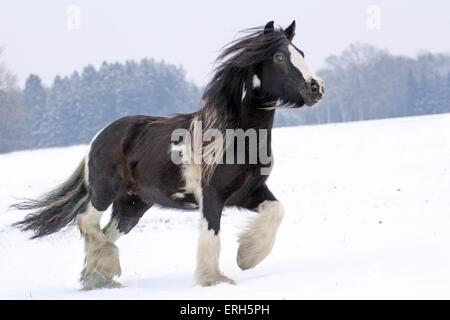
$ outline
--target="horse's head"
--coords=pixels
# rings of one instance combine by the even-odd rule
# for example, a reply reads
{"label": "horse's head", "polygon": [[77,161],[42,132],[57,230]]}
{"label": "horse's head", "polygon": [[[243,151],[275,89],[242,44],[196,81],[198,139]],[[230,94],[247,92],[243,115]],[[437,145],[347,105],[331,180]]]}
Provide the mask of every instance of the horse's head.
{"label": "horse's head", "polygon": [[306,66],[303,53],[292,42],[295,31],[295,21],[286,29],[275,29],[273,21],[260,28],[247,29],[248,35],[235,40],[226,46],[218,58],[219,65],[212,79],[206,88],[203,97],[207,108],[222,108],[223,110],[236,112],[245,100],[253,98],[262,104],[262,108],[270,110],[276,107],[285,107],[298,108],[304,105],[311,106],[318,102],[324,94],[324,82]]}
{"label": "horse's head", "polygon": [[[253,87],[260,90],[266,96],[273,101],[277,102],[274,106],[284,106],[297,108],[304,105],[311,106],[318,102],[324,96],[324,81],[311,71],[305,62],[304,53],[293,44],[292,40],[295,34],[295,21],[293,21],[289,27],[284,30],[275,30],[273,21],[267,23],[258,41],[266,42],[273,47],[268,55],[258,64],[253,80]],[[275,42],[274,40],[279,38],[282,33],[282,39]]]}

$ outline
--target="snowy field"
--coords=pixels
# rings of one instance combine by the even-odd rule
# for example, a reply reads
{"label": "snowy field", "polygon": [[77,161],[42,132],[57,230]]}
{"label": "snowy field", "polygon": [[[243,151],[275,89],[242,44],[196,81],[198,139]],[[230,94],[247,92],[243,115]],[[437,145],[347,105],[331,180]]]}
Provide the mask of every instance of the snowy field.
{"label": "snowy field", "polygon": [[73,228],[37,241],[27,241],[27,235],[11,228],[10,224],[22,217],[24,213],[7,210],[16,197],[33,197],[47,191],[67,178],[86,152],[86,146],[30,151],[0,155],[0,298],[7,299],[251,299],[338,299],[450,298],[450,114],[443,115],[330,125],[275,129],[274,136],[275,167],[268,184],[286,207],[286,215],[272,254],[254,269],[243,272],[236,266],[237,236],[252,213],[227,210],[223,219],[221,267],[225,274],[237,281],[237,286],[224,284],[214,287],[204,288],[192,286],[192,275],[194,268],[199,225],[199,214],[152,208],[131,233],[118,241],[121,256],[123,288],[91,291],[81,291],[77,279],[83,263],[83,248],[79,232]]}

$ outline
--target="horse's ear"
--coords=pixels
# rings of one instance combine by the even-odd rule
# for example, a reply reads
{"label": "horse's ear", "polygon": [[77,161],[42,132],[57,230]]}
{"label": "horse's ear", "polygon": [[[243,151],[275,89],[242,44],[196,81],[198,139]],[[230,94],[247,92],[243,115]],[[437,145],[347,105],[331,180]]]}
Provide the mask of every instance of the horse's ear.
{"label": "horse's ear", "polygon": [[289,27],[287,27],[284,31],[284,32],[286,36],[291,42],[295,35],[295,31],[296,25],[295,20],[294,20]]}
{"label": "horse's ear", "polygon": [[274,21],[271,21],[267,23],[264,28],[264,34],[266,34],[274,31]]}

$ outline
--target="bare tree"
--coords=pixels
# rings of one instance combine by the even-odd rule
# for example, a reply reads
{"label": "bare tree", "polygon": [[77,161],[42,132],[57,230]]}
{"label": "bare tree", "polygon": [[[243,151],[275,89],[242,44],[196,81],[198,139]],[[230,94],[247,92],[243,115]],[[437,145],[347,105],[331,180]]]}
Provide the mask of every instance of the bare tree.
{"label": "bare tree", "polygon": [[9,69],[5,61],[2,61],[2,56],[4,51],[4,47],[0,47],[0,91],[10,91],[14,89],[17,89],[16,84],[17,86],[17,78]]}
{"label": "bare tree", "polygon": [[11,72],[6,63],[2,60],[3,48],[0,48],[0,152],[3,152],[15,149],[21,147],[20,143],[24,125],[24,120],[26,116],[25,108],[21,102],[21,92],[17,85],[17,77]]}

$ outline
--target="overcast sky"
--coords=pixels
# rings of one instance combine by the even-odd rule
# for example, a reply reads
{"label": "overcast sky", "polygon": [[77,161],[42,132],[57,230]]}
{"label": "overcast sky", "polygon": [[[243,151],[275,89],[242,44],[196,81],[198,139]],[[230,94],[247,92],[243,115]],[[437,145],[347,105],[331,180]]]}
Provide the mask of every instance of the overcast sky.
{"label": "overcast sky", "polygon": [[450,52],[450,2],[442,0],[413,1],[403,0],[372,1],[360,0],[293,0],[289,1],[269,0],[174,1],[170,0],[158,1],[64,0],[14,1],[0,0],[0,45],[5,48],[4,58],[19,78],[21,85],[31,72],[41,76],[46,84],[50,84],[56,74],[66,75],[91,63],[97,67],[105,60],[110,62],[150,57],[183,66],[189,78],[202,85],[208,80],[213,62],[220,48],[235,37],[238,30],[261,25],[272,19],[281,26],[287,26],[294,18],[297,22],[297,35],[293,42],[306,53],[307,61],[315,70],[323,66],[325,58],[331,54],[338,54],[351,43],[358,41],[372,44],[389,50],[393,53],[414,56],[418,51]]}

